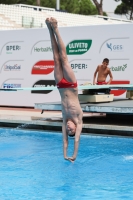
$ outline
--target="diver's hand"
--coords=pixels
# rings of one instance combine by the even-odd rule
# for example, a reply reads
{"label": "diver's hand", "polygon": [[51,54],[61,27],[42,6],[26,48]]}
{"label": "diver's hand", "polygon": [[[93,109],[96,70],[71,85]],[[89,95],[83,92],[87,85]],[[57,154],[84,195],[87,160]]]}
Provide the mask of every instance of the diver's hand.
{"label": "diver's hand", "polygon": [[77,158],[71,157],[64,157],[64,159],[70,161],[71,162],[75,162],[73,161]]}
{"label": "diver's hand", "polygon": [[67,156],[63,158],[66,160],[69,160]]}
{"label": "diver's hand", "polygon": [[72,162],[73,162],[77,159],[73,157],[72,157],[68,157],[68,160]]}

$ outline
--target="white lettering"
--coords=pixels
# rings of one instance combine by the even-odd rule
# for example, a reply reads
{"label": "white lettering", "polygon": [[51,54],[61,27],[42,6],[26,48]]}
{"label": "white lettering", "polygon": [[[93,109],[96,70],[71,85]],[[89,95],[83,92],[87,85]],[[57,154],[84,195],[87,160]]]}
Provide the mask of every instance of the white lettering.
{"label": "white lettering", "polygon": [[54,66],[47,66],[39,65],[35,65],[34,68],[37,69],[54,69]]}

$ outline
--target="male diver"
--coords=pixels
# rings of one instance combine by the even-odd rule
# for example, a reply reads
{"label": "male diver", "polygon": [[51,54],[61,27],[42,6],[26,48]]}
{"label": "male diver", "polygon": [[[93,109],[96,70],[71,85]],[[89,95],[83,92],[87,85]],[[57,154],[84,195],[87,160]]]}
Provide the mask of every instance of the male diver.
{"label": "male diver", "polygon": [[[80,136],[82,129],[82,115],[83,115],[78,98],[78,93],[77,82],[73,71],[70,65],[67,57],[66,50],[65,46],[61,37],[59,31],[57,24],[57,20],[51,17],[46,19],[46,24],[48,28],[50,35],[50,36],[53,52],[54,61],[55,65],[54,70],[54,75],[57,86],[61,97],[62,109],[63,123],[62,127],[63,137],[63,147],[64,159],[68,160],[72,162],[76,159],[79,145]],[[68,141],[68,135],[71,136],[75,136],[74,147],[74,151],[72,157],[68,157],[67,155]]]}

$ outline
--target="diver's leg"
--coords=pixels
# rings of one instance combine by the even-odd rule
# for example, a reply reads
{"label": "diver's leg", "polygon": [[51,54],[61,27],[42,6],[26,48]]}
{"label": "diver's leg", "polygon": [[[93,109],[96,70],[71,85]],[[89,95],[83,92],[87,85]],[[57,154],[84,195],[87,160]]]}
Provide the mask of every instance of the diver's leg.
{"label": "diver's leg", "polygon": [[62,68],[61,63],[59,52],[58,46],[57,43],[55,36],[53,32],[53,30],[51,26],[51,24],[49,18],[47,18],[46,21],[45,21],[49,31],[50,35],[51,42],[53,53],[54,61],[55,65],[54,70],[54,75],[56,83],[56,84],[60,82],[60,81],[63,77],[63,72]]}
{"label": "diver's leg", "polygon": [[60,35],[59,30],[57,26],[57,20],[53,18],[50,18],[51,25],[55,35],[56,35],[56,37],[58,45],[59,53],[61,61],[63,72],[63,74],[64,78],[70,82],[71,82],[75,83],[76,81],[76,79],[73,71],[68,60],[68,58],[66,52],[66,48],[62,39]]}

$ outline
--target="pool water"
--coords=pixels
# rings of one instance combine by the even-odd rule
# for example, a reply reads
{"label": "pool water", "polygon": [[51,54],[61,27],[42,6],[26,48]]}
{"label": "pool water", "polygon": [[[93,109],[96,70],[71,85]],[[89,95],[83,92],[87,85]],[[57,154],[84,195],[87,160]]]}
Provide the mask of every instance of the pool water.
{"label": "pool water", "polygon": [[[0,129],[0,200],[76,200],[104,200],[133,199],[133,139],[129,138],[112,137],[92,136],[82,135],[81,137],[79,151],[77,159],[73,164],[63,159],[62,148],[62,135],[59,133],[37,132],[33,131],[26,131],[14,129]],[[73,145],[74,139],[70,138],[69,141],[69,149],[68,153],[71,157],[73,150]]]}

